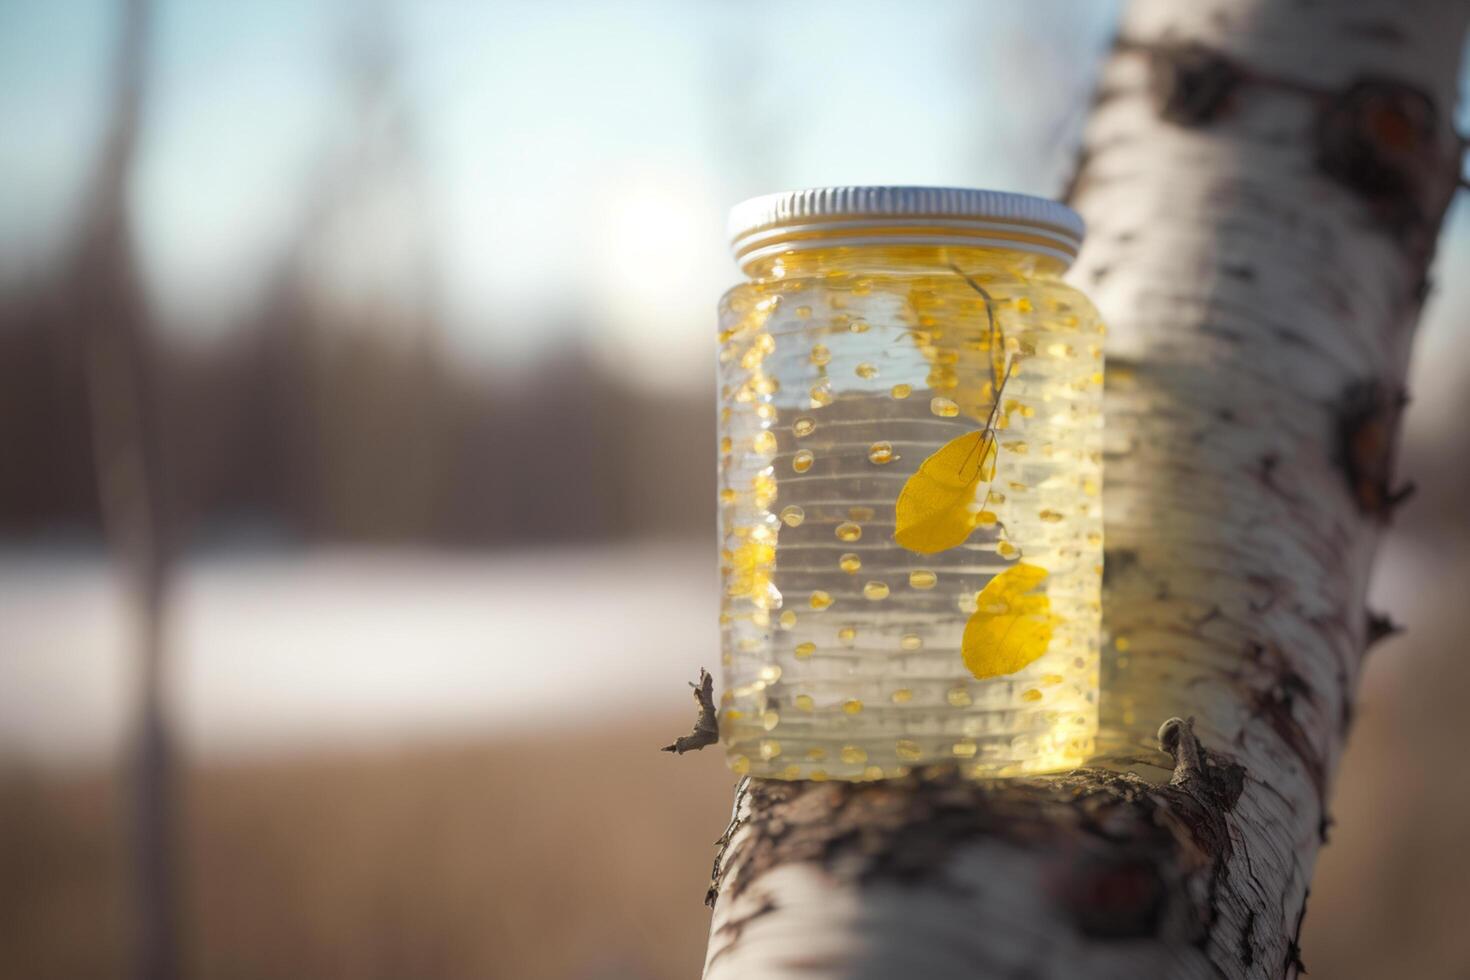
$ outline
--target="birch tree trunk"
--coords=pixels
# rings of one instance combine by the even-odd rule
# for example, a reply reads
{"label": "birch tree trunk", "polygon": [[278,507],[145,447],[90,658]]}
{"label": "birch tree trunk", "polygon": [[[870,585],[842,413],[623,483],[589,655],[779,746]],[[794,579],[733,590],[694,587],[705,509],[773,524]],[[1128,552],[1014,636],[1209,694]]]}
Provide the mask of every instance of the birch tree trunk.
{"label": "birch tree trunk", "polygon": [[1284,977],[1302,971],[1297,942],[1316,853],[1326,834],[1328,784],[1344,741],[1363,652],[1382,626],[1363,606],[1377,536],[1401,493],[1389,479],[1410,344],[1440,223],[1457,185],[1462,145],[1449,124],[1469,4],[1459,0],[1134,0],[1103,74],[1070,198],[1089,222],[1089,239],[1074,274],[1109,319],[1105,628],[1101,754],[1095,767],[1054,777],[972,785],[943,770],[875,784],[742,782],[710,890],[715,913],[704,975],[711,980],[847,977]]}

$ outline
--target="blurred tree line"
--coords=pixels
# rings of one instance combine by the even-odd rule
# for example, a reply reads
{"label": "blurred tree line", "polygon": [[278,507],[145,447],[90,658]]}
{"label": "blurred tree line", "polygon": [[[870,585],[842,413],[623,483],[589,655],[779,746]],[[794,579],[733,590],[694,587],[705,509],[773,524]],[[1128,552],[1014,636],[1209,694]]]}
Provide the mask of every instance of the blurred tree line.
{"label": "blurred tree line", "polygon": [[[206,336],[183,325],[145,325],[158,415],[164,494],[173,524],[197,540],[363,541],[465,546],[697,533],[711,525],[714,489],[713,399],[630,389],[574,341],[546,351],[534,365],[510,371],[481,368],[446,343],[432,296],[380,297],[370,289],[353,296],[332,285],[321,247],[358,210],[371,210],[414,174],[412,127],[396,94],[393,51],[381,18],[349,33],[342,83],[349,97],[345,152],[328,155],[306,197],[294,239],[248,314],[228,330]],[[0,536],[101,535],[87,396],[87,364],[78,300],[95,288],[77,268],[60,262],[48,274],[3,287],[0,298]],[[432,248],[424,248],[407,281],[432,283]],[[95,225],[83,207],[73,227],[87,230]],[[590,328],[559,332],[559,336],[591,336]]]}
{"label": "blurred tree line", "polygon": [[[256,314],[223,337],[200,341],[182,330],[152,331],[169,504],[179,524],[213,537],[258,533],[306,541],[412,542],[472,546],[687,533],[708,529],[714,492],[712,400],[649,393],[622,386],[579,347],[553,349],[531,368],[511,374],[478,371],[456,362],[434,323],[363,323],[364,313],[338,311],[310,301],[310,284],[292,278],[258,303]],[[0,297],[0,535],[25,538],[58,531],[100,535],[82,343],[68,296],[88,283],[56,281],[13,288]]]}

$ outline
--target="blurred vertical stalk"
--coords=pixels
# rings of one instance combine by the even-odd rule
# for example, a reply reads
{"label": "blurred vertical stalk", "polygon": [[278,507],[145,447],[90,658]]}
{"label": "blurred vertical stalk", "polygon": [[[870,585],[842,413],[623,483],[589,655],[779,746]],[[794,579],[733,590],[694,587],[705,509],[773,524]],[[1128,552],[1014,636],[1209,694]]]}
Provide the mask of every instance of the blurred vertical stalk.
{"label": "blurred vertical stalk", "polygon": [[140,122],[151,11],[148,0],[122,0],[108,124],[72,270],[71,291],[84,341],[96,477],[104,526],[112,553],[121,566],[133,620],[138,669],[130,780],[136,923],[134,975],[145,980],[166,980],[179,975],[172,754],[164,701],[166,683],[165,628],[171,573],[172,537],[162,467],[158,380],[145,300],[134,267],[127,200]]}

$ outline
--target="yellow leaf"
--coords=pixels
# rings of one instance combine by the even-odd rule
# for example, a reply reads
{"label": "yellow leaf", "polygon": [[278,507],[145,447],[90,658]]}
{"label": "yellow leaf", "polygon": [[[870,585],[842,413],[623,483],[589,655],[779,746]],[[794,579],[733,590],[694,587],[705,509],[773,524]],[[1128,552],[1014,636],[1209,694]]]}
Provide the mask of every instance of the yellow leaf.
{"label": "yellow leaf", "polygon": [[1045,594],[1031,594],[1047,577],[1047,570],[1034,565],[1018,563],[995,576],[977,596],[976,609],[967,624],[962,639],[963,662],[975,678],[982,679],[1015,673],[1035,661],[1046,652],[1052,637],[1054,618],[1050,613],[1050,600]]}
{"label": "yellow leaf", "polygon": [[977,500],[977,489],[982,481],[993,479],[997,445],[993,433],[981,430],[967,433],[950,441],[925,460],[905,484],[896,502],[894,539],[902,546],[912,551],[927,554],[943,551],[963,543],[975,527],[981,502]]}

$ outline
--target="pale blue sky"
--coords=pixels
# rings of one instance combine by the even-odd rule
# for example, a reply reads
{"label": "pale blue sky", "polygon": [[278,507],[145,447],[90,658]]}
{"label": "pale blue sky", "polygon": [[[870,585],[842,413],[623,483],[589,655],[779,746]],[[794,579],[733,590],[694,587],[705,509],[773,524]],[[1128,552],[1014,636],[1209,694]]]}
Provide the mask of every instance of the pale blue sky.
{"label": "pale blue sky", "polygon": [[[725,251],[724,212],[738,198],[778,188],[845,182],[959,184],[1054,194],[1068,163],[1097,59],[1111,35],[1119,4],[1102,0],[850,2],[460,2],[445,0],[160,0],[150,75],[150,94],[133,199],[148,284],[161,310],[188,329],[218,329],[255,297],[262,278],[294,238],[303,207],[323,187],[340,186],[338,161],[353,147],[345,84],[346,38],[374,8],[384,13],[396,51],[396,85],[408,118],[407,162],[378,182],[361,214],[316,244],[348,287],[394,289],[430,265],[429,283],[459,349],[512,365],[577,328],[594,350],[621,363],[654,343],[665,353],[652,381],[706,384],[711,309],[735,275]],[[0,0],[0,275],[39,268],[64,234],[96,142],[116,0]]]}
{"label": "pale blue sky", "polygon": [[[703,356],[709,310],[734,273],[724,252],[723,213],[738,198],[780,187],[839,182],[955,183],[1054,192],[1093,63],[1112,27],[1114,3],[981,4],[952,0],[907,4],[812,2],[440,3],[382,3],[397,49],[398,85],[411,125],[413,207],[401,213],[404,240],[429,243],[442,306],[465,345],[513,358],[579,321],[596,327],[593,344],[612,352],[657,336],[683,357]],[[204,325],[237,312],[292,234],[303,202],[348,141],[343,80],[345,38],[371,5],[340,0],[173,0],[159,4],[148,108],[134,198],[144,259],[155,298],[172,316]],[[107,0],[0,0],[0,258],[9,270],[37,266],[63,233],[95,143],[116,4]],[[357,258],[370,271],[402,256]]]}

